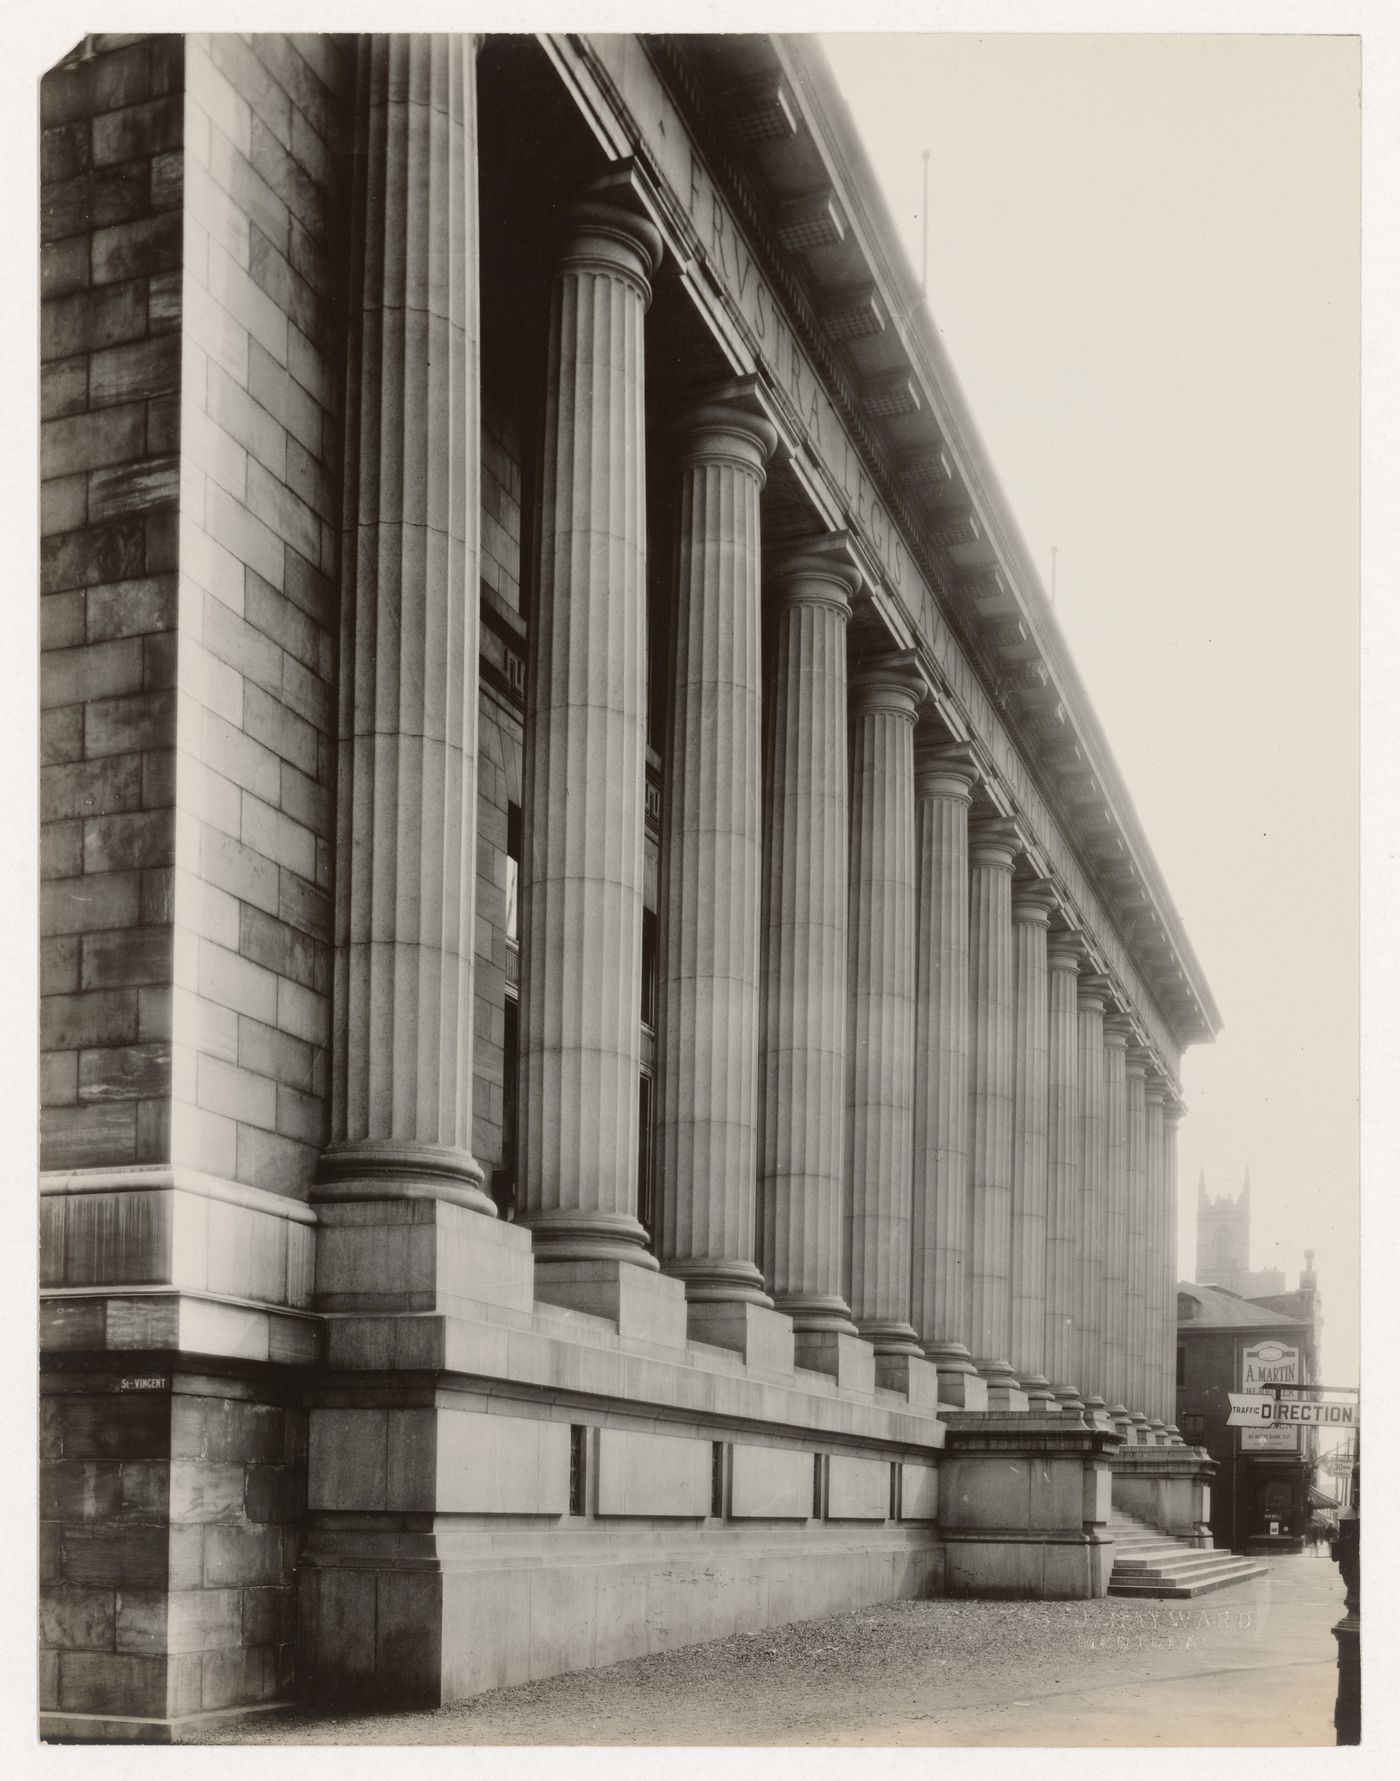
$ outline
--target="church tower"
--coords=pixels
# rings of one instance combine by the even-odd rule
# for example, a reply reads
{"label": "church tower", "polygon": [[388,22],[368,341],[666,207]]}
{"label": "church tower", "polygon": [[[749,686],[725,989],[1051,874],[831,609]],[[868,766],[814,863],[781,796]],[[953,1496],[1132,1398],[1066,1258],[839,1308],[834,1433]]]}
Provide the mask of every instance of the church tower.
{"label": "church tower", "polygon": [[1207,1193],[1203,1168],[1198,1179],[1197,1202],[1197,1249],[1196,1278],[1201,1284],[1217,1286],[1236,1293],[1244,1291],[1249,1266],[1251,1178],[1247,1167],[1241,1192],[1234,1198],[1224,1195],[1213,1197]]}

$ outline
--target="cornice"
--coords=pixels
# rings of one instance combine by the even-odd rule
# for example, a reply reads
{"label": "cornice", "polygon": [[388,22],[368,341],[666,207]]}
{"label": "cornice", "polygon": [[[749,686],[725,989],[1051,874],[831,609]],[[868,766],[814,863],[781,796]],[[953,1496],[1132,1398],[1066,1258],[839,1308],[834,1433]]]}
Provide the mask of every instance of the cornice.
{"label": "cornice", "polygon": [[[770,110],[779,94],[787,131],[804,120],[826,175],[801,195],[817,224],[834,215],[841,239],[857,243],[869,274],[815,297],[790,263],[802,245],[775,252],[786,201],[768,200],[743,158],[752,145],[738,141],[725,108],[734,89],[698,76],[709,39],[647,39],[648,49],[691,113],[708,162],[744,226],[798,339],[848,429],[917,568],[967,648],[993,706],[1018,740],[1018,754],[1064,828],[1111,921],[1179,1042],[1214,1036],[1220,1018],[1021,536],[909,267],[866,157],[819,48],[803,37],[744,38],[744,50],[782,78],[765,89]],[[874,330],[897,336],[905,365],[864,380],[852,377],[840,356],[843,343]],[[924,409],[925,444],[892,458],[879,425],[900,408]],[[744,82],[755,104],[765,91],[761,73]],[[907,498],[911,483],[921,491],[923,511]]]}

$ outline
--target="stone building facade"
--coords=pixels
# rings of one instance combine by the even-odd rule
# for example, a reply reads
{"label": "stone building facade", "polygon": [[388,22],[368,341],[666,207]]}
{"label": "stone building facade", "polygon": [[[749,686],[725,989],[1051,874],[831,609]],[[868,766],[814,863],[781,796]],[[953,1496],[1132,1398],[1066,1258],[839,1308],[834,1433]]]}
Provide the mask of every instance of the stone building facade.
{"label": "stone building facade", "polygon": [[43,81],[43,1707],[51,1736],[174,1738],[300,1692],[419,1703],[900,1594],[1095,1595],[1107,1586],[1110,1478],[1199,1478],[1173,1421],[1175,1144],[1181,1050],[1216,1030],[1215,1009],[819,51],[800,38],[329,36],[91,37]]}

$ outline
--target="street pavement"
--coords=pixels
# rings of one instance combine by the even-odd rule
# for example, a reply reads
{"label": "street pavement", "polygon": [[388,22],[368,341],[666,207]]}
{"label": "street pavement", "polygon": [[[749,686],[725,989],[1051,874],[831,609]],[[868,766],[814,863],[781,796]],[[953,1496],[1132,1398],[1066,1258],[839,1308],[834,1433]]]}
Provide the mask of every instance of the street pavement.
{"label": "street pavement", "polygon": [[333,1745],[540,1745],[1070,1747],[1331,1746],[1337,1653],[1330,1629],[1343,1614],[1343,1590],[1335,1567],[1325,1556],[1274,1558],[1266,1575],[1187,1601],[1104,1600],[1078,1603],[931,1601],[890,1603],[820,1620],[683,1647],[611,1666],[493,1692],[439,1711],[385,1715],[287,1715],[231,1726],[214,1742]]}

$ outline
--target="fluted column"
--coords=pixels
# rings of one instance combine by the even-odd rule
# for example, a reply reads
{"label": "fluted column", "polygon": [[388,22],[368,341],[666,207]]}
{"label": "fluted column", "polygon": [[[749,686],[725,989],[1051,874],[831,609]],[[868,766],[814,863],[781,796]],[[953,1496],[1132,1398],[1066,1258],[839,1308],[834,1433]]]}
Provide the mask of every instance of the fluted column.
{"label": "fluted column", "polygon": [[1124,1411],[1125,1377],[1127,1153],[1126,1049],[1132,1025],[1122,1012],[1109,1011],[1104,1018],[1104,1152],[1103,1198],[1105,1239],[1104,1258],[1104,1306],[1102,1332],[1105,1374],[1104,1393],[1112,1410]]}
{"label": "fluted column", "polygon": [[1104,1090],[1103,1021],[1108,980],[1095,974],[1080,975],[1078,990],[1079,1134],[1080,1175],[1077,1292],[1080,1315],[1077,1339],[1078,1385],[1088,1407],[1104,1409],[1103,1315],[1105,1246],[1103,1194],[1104,1168]]}
{"label": "fluted column", "polygon": [[1163,1303],[1159,1312],[1159,1336],[1162,1346],[1162,1372],[1165,1407],[1162,1414],[1170,1429],[1176,1426],[1176,1348],[1177,1164],[1178,1129],[1186,1111],[1184,1103],[1170,1096],[1164,1108],[1164,1151],[1162,1207],[1162,1249],[1161,1272]]}
{"label": "fluted column", "polygon": [[1084,948],[1080,935],[1060,928],[1049,933],[1046,950],[1048,1018],[1047,1049],[1047,1197],[1045,1369],[1062,1407],[1081,1408],[1082,1400],[1074,1382],[1077,1374],[1076,1335],[1079,1321],[1078,1264],[1080,1237],[1080,1107],[1077,979]]}
{"label": "fluted column", "polygon": [[1146,1139],[1145,1144],[1145,1273],[1144,1286],[1145,1410],[1150,1419],[1166,1419],[1166,1404],[1163,1390],[1162,1311],[1164,1277],[1162,1204],[1164,1176],[1164,1103],[1167,1087],[1164,1077],[1149,1071],[1145,1086]]}
{"label": "fluted column", "polygon": [[767,720],[764,903],[763,1087],[760,1194],[765,1274],[777,1308],[792,1316],[796,1333],[856,1333],[842,1291],[842,1208],[844,1168],[848,826],[846,626],[859,575],[844,563],[815,554],[786,563],[774,579],[776,614],[772,692]]}
{"label": "fluted column", "polygon": [[920,745],[915,755],[916,919],[914,1139],[912,1225],[912,1318],[927,1356],[939,1369],[939,1398],[962,1406],[976,1373],[967,1346],[967,1144],[969,1028],[968,969],[968,811],[979,771],[966,744]]}
{"label": "fluted column", "polygon": [[970,885],[969,987],[971,1011],[970,1129],[970,1323],[977,1368],[992,1389],[1017,1386],[1010,1367],[1011,1163],[1013,1064],[1011,879],[1018,841],[1013,822],[996,818],[972,824],[969,843]]}
{"label": "fluted column", "polygon": [[770,423],[730,402],[712,401],[697,407],[680,423],[680,494],[663,824],[658,1053],[658,1249],[664,1270],[683,1279],[691,1300],[769,1302],[755,1261],[757,1164],[761,832],[760,493],[776,434]]}
{"label": "fluted column", "polygon": [[913,754],[914,722],[926,688],[911,651],[863,667],[851,680],[850,819],[846,1169],[848,1192],[847,1274],[852,1317],[877,1354],[920,1354],[910,1318],[910,1272],[915,1016],[915,889]]}
{"label": "fluted column", "polygon": [[427,1196],[495,1215],[471,1149],[478,633],[477,532],[479,462],[475,39],[454,33],[360,36],[350,306],[338,756],[337,889],[331,1144],[322,1161],[316,1197],[327,1201]]}
{"label": "fluted column", "polygon": [[1127,1148],[1125,1386],[1124,1402],[1138,1424],[1146,1405],[1146,1188],[1146,1077],[1150,1055],[1143,1046],[1129,1045],[1126,1062],[1127,1112]]}
{"label": "fluted column", "polygon": [[1056,902],[1053,888],[1044,880],[1013,883],[1011,901],[1013,948],[1013,1102],[1011,1162],[1011,1362],[1034,1407],[1055,1407],[1046,1372],[1045,1336],[1048,1188],[1048,1009],[1047,944],[1049,915]]}
{"label": "fluted column", "polygon": [[625,187],[603,185],[569,211],[552,290],[548,346],[537,603],[530,628],[531,696],[527,709],[522,908],[521,1104],[521,1221],[530,1226],[540,1258],[563,1261],[630,1261],[654,1267],[636,1211],[646,690],[644,318],[662,245],[654,227],[627,204]]}

